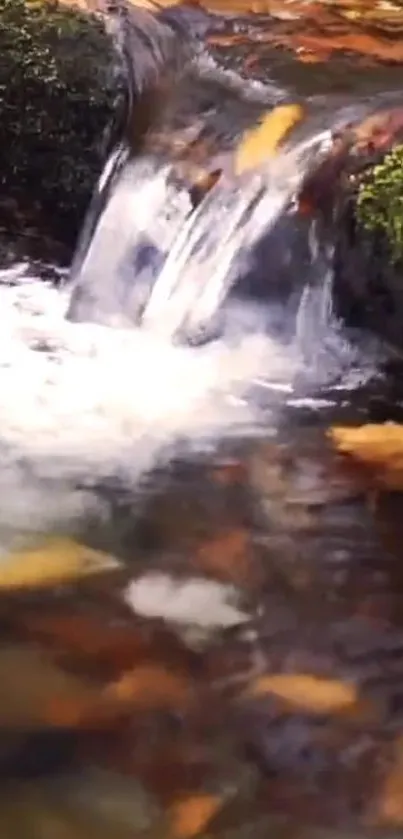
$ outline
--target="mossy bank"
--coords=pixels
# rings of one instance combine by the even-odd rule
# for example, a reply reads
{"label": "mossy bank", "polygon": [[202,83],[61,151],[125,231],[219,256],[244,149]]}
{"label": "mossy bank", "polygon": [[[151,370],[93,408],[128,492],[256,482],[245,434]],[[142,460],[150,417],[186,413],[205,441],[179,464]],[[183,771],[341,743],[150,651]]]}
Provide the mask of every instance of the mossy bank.
{"label": "mossy bank", "polygon": [[122,85],[115,48],[102,20],[69,7],[43,1],[32,3],[27,0],[0,0],[0,171],[1,175],[0,226],[8,234],[28,229],[46,233],[71,247],[75,240],[107,151],[108,133],[117,111]]}
{"label": "mossy bank", "polygon": [[335,252],[335,300],[340,314],[355,326],[371,328],[396,347],[403,350],[403,145],[399,143],[374,165],[369,167],[360,178],[347,207],[346,217],[338,228]]}
{"label": "mossy bank", "polygon": [[360,224],[367,233],[379,235],[384,237],[390,250],[390,257],[394,263],[403,265],[403,145],[399,145],[385,156],[384,160],[374,167],[363,180],[359,188],[357,202],[357,217]]}

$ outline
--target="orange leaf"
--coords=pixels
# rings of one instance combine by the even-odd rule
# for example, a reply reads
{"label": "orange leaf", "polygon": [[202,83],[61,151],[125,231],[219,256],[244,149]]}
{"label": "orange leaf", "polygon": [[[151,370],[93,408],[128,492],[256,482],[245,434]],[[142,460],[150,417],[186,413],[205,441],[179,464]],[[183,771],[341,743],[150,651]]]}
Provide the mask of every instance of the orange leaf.
{"label": "orange leaf", "polygon": [[372,821],[377,826],[403,826],[403,741],[400,736],[396,742],[394,747],[395,751],[392,764],[387,774],[381,790],[379,799],[376,803],[372,817]]}
{"label": "orange leaf", "polygon": [[150,664],[138,667],[126,673],[117,681],[109,685],[104,692],[104,697],[135,709],[182,709],[188,706],[191,700],[193,691],[191,681],[184,676],[175,673],[171,673],[162,666]]}
{"label": "orange leaf", "polygon": [[275,154],[279,145],[294,125],[302,120],[304,113],[300,105],[283,105],[274,109],[264,116],[259,125],[246,133],[235,151],[235,171],[238,176],[248,170],[259,166],[268,158]]}
{"label": "orange leaf", "polygon": [[357,701],[357,692],[354,685],[335,680],[322,678],[307,674],[277,674],[260,677],[252,683],[246,691],[246,695],[252,698],[256,698],[271,694],[276,697],[303,711],[322,714],[344,711],[352,707]]}
{"label": "orange leaf", "polygon": [[197,836],[208,824],[222,805],[222,801],[219,797],[210,795],[194,795],[188,797],[173,804],[170,808],[170,821],[173,834],[180,839],[191,839],[191,837]]}
{"label": "orange leaf", "polygon": [[392,423],[383,424],[368,424],[357,428],[339,427],[332,428],[327,434],[339,452],[350,456],[359,463],[372,469],[381,483],[393,490],[403,490],[403,425]]}
{"label": "orange leaf", "polygon": [[239,527],[217,536],[200,547],[195,556],[195,563],[208,573],[212,573],[221,579],[241,584],[249,579],[251,568],[250,544],[248,532]]}

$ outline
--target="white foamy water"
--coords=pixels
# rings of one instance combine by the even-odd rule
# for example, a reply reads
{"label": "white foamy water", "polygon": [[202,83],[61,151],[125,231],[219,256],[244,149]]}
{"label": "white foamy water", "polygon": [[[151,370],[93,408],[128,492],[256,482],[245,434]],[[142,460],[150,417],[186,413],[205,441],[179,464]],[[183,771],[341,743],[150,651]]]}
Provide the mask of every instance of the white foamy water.
{"label": "white foamy water", "polygon": [[[262,172],[246,191],[224,192],[224,204],[212,193],[194,216],[189,217],[189,196],[171,182],[169,167],[156,169],[147,159],[124,167],[102,208],[90,242],[77,263],[73,290],[81,315],[106,325],[66,320],[72,285],[61,290],[35,276],[27,264],[0,273],[0,491],[0,550],[6,531],[35,530],[80,518],[88,513],[103,514],[93,488],[112,477],[131,487],[180,442],[200,447],[212,438],[233,433],[275,429],[278,408],[292,399],[297,375],[309,368],[321,383],[341,370],[350,374],[354,356],[331,321],[331,274],[326,280],[320,261],[318,282],[303,292],[293,340],[287,344],[273,337],[268,327],[270,309],[239,304],[226,313],[224,336],[201,347],[176,346],[171,337],[186,316],[197,326],[212,317],[224,301],[242,252],[252,250],[257,238],[274,223],[301,177],[306,154],[312,154],[328,140],[327,132],[302,146],[286,168],[268,180]],[[146,310],[146,328],[136,328],[126,312],[139,287],[153,281],[149,246],[163,258]],[[108,170],[99,182],[98,193],[107,187]],[[134,266],[130,260],[141,251],[143,262]]]}
{"label": "white foamy water", "polygon": [[260,373],[274,383],[292,380],[298,367],[298,354],[291,349],[286,350],[263,333],[242,335],[230,342],[219,341],[198,349],[177,347],[142,330],[117,330],[91,324],[76,324],[65,321],[68,293],[32,276],[27,266],[21,266],[13,272],[0,272],[0,486],[2,490],[0,529],[7,522],[19,527],[40,527],[59,517],[68,520],[92,508],[93,500],[89,493],[76,490],[77,482],[91,484],[116,474],[132,485],[164,455],[164,450],[180,438],[197,443],[201,437],[240,428],[255,419],[254,411],[245,397],[249,386]]}
{"label": "white foamy water", "polygon": [[[0,273],[0,492],[0,551],[39,531],[68,527],[86,516],[109,516],[96,491],[96,486],[112,477],[134,488],[142,475],[172,454],[174,445],[180,441],[198,447],[224,433],[275,431],[277,408],[292,399],[295,378],[305,366],[299,342],[286,346],[263,330],[259,313],[251,309],[246,333],[241,327],[245,324],[245,309],[233,313],[231,333],[219,340],[198,348],[176,346],[154,333],[140,329],[124,330],[86,323],[76,324],[64,319],[70,293],[34,276],[26,264]],[[251,390],[261,393],[265,405],[264,426],[255,401],[249,398]]]}

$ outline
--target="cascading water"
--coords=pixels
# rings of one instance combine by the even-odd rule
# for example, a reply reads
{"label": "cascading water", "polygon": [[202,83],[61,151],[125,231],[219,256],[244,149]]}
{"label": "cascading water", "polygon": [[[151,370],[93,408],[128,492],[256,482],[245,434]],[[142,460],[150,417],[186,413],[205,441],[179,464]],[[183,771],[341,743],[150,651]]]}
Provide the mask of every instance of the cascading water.
{"label": "cascading water", "polygon": [[[249,272],[259,244],[270,236],[276,250],[277,228],[283,217],[291,215],[290,202],[306,173],[328,145],[329,130],[316,130],[257,172],[236,183],[222,179],[194,210],[188,188],[176,178],[173,165],[143,149],[134,159],[124,144],[115,149],[101,177],[70,276],[62,285],[40,281],[26,264],[0,276],[0,305],[3,321],[0,351],[0,464],[0,481],[4,482],[0,524],[3,535],[12,519],[15,530],[46,528],[61,518],[66,522],[99,505],[90,488],[113,476],[131,484],[179,439],[197,442],[232,433],[276,429],[276,408],[295,396],[294,384],[308,368],[313,384],[335,379],[355,364],[355,356],[334,323],[328,306],[331,277],[327,258],[308,248],[307,263],[300,263],[290,310],[288,301],[267,299],[265,303],[237,298],[237,280]],[[176,345],[175,336],[192,337],[209,328],[224,310],[226,314],[218,337],[202,346]],[[261,266],[270,290],[272,263]],[[371,354],[367,353],[362,377],[372,372]],[[291,255],[292,244],[284,252],[285,266]],[[259,390],[262,400],[250,397]]]}

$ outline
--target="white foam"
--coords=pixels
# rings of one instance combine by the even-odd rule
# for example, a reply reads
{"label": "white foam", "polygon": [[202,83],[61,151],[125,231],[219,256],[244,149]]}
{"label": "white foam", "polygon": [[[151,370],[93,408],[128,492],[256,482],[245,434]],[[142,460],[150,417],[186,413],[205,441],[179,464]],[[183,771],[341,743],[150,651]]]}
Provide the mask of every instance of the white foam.
{"label": "white foam", "polygon": [[[25,268],[20,270],[20,282],[11,286],[0,284],[0,308],[2,325],[0,332],[0,464],[9,484],[12,465],[23,458],[38,477],[59,481],[91,481],[118,474],[133,482],[155,463],[164,447],[181,437],[196,441],[202,436],[225,431],[253,421],[254,413],[244,396],[247,387],[259,373],[267,371],[272,381],[290,381],[297,367],[297,357],[263,334],[244,336],[227,344],[223,341],[195,349],[172,346],[169,342],[140,330],[115,330],[96,325],[69,323],[64,317],[68,300],[68,293],[27,274]],[[24,480],[19,477],[13,481],[20,492]]]}
{"label": "white foam", "polygon": [[[226,338],[198,348],[177,347],[157,334],[139,329],[125,330],[65,320],[69,294],[32,275],[28,265],[20,265],[7,272],[0,272],[0,493],[0,551],[10,545],[10,539],[72,523],[86,515],[105,516],[109,512],[92,491],[95,484],[115,476],[134,487],[140,476],[173,451],[171,446],[180,440],[198,446],[216,435],[260,430],[256,403],[248,398],[251,388],[260,392],[265,403],[264,428],[267,434],[270,421],[267,404],[272,406],[273,429],[275,425],[276,405],[292,399],[293,383],[303,364],[299,345],[286,346],[263,331],[264,318],[242,312],[249,328],[245,334],[240,327],[240,316],[233,316],[238,330]],[[251,318],[257,328],[251,330]]]}

